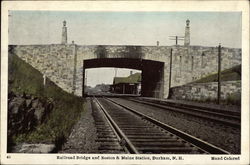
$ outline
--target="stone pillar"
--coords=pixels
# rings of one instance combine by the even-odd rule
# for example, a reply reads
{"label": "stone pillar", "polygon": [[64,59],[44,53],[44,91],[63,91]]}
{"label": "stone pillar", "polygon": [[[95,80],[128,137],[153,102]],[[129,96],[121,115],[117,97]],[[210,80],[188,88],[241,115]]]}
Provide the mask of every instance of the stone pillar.
{"label": "stone pillar", "polygon": [[190,44],[190,26],[189,25],[190,21],[188,20],[186,20],[185,34],[184,45],[185,46],[189,46]]}
{"label": "stone pillar", "polygon": [[62,42],[60,43],[64,44],[67,44],[67,32],[66,21],[63,21],[62,34]]}

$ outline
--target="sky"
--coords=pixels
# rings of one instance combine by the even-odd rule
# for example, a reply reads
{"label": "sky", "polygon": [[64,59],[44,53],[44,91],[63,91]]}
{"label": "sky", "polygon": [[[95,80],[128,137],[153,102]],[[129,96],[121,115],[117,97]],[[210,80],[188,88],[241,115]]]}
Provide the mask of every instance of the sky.
{"label": "sky", "polygon": [[101,68],[96,69],[94,68],[90,69],[86,69],[85,72],[86,79],[85,80],[85,84],[86,82],[88,87],[89,86],[94,87],[95,85],[104,83],[105,84],[111,84],[113,83],[113,79],[115,76],[116,74],[116,77],[126,77],[130,75],[130,71],[132,71],[133,75],[135,73],[141,73],[141,71],[139,70],[130,69],[122,68],[117,68],[117,69],[105,67],[100,69]]}
{"label": "sky", "polygon": [[[80,45],[156,45],[156,41],[160,41],[160,45],[174,45],[176,41],[169,40],[169,36],[184,36],[186,20],[190,19],[190,35],[191,45],[216,46],[220,43],[224,47],[241,48],[241,12],[95,12],[43,11],[9,11],[9,44],[21,45],[30,44],[56,44],[61,42],[62,26],[63,19],[67,21],[68,43],[74,42]],[[88,77],[92,76],[95,78],[89,78],[88,85],[93,86],[99,82],[96,77],[103,75],[114,75],[114,69],[92,69],[88,71]],[[129,76],[130,70],[119,69],[116,76]],[[112,83],[113,77],[106,76],[102,79],[104,83]],[[179,44],[184,44],[180,40]]]}

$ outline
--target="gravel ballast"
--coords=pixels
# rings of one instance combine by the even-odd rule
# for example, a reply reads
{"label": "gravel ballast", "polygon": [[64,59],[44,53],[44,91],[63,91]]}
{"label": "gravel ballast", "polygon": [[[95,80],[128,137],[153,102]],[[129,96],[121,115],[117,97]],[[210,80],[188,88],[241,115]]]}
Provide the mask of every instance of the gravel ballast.
{"label": "gravel ballast", "polygon": [[91,99],[87,98],[86,104],[79,120],[72,130],[71,134],[70,135],[66,142],[63,146],[61,151],[58,152],[61,153],[92,153],[97,150],[98,146],[99,145],[95,142],[96,136],[96,129],[94,124],[94,120],[92,114],[92,110],[90,100]]}
{"label": "gravel ballast", "polygon": [[129,107],[133,108],[138,111],[156,119],[162,122],[172,126],[185,132],[196,137],[208,142],[221,148],[228,151],[233,154],[239,154],[240,152],[240,129],[233,128],[213,123],[214,122],[205,121],[196,117],[193,117],[182,114],[161,109],[147,105],[136,103],[132,101],[127,100],[123,99],[116,98],[112,99]]}

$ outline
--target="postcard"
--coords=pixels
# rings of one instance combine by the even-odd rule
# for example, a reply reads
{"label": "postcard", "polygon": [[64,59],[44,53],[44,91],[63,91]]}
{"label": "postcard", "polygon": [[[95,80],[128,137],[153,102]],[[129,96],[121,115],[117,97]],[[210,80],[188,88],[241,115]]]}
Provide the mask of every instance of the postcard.
{"label": "postcard", "polygon": [[4,1],[2,6],[1,85],[1,164],[224,164],[249,164],[249,1],[88,1]]}

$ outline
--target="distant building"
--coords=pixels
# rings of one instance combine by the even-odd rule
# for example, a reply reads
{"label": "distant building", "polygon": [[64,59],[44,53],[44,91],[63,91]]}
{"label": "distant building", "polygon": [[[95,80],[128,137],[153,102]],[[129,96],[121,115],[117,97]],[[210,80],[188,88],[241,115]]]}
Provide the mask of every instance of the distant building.
{"label": "distant building", "polygon": [[113,83],[114,84],[110,86],[111,92],[121,94],[140,94],[141,88],[141,73],[140,73],[131,74],[131,75],[127,77],[114,77]]}

